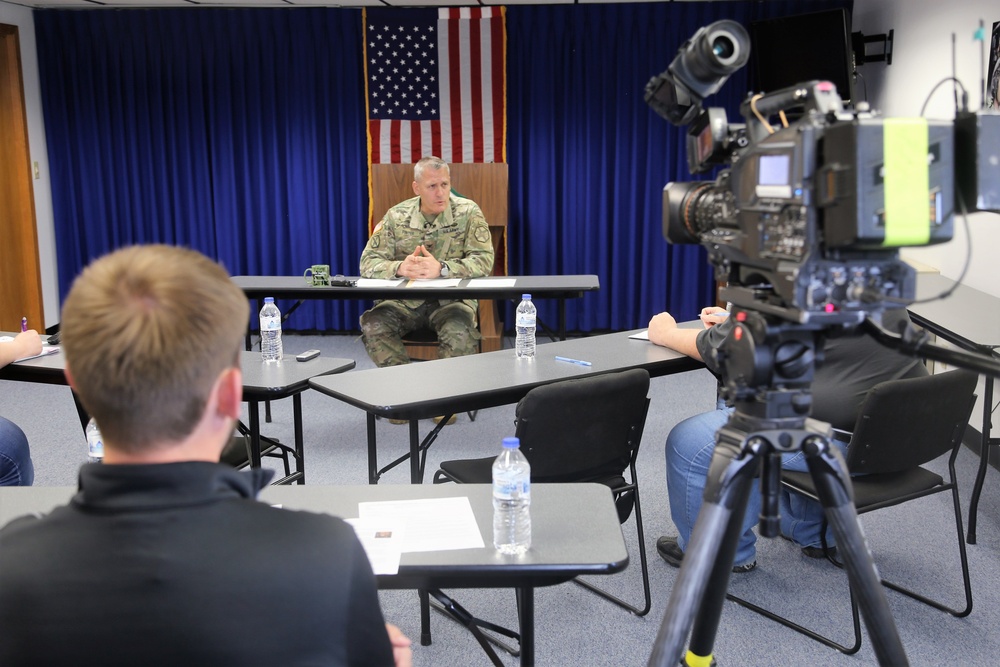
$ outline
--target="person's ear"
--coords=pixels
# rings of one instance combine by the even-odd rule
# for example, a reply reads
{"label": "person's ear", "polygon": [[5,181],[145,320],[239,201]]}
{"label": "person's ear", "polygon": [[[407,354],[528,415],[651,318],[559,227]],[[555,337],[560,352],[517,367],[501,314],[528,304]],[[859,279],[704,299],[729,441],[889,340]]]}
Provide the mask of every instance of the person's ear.
{"label": "person's ear", "polygon": [[415,179],[412,183],[412,187],[414,194],[419,196],[420,195],[418,183]]}
{"label": "person's ear", "polygon": [[232,367],[221,372],[216,384],[216,410],[219,415],[233,419],[238,419],[240,415],[242,398],[242,372],[240,368]]}
{"label": "person's ear", "polygon": [[71,369],[67,363],[64,367],[64,375],[67,382],[73,392],[76,392],[76,386]]}

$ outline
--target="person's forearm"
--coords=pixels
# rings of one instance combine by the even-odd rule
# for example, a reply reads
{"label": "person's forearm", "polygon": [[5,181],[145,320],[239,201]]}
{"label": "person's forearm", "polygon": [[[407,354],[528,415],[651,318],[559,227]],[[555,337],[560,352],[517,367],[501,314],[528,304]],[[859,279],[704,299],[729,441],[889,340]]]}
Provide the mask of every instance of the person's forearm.
{"label": "person's forearm", "polygon": [[0,368],[4,367],[18,359],[28,356],[32,356],[33,351],[30,347],[16,338],[14,341],[0,343]]}
{"label": "person's forearm", "polygon": [[389,279],[397,277],[401,261],[388,257],[376,255],[370,253],[363,257],[360,266],[360,277],[369,278]]}
{"label": "person's forearm", "polygon": [[18,358],[17,347],[13,342],[0,343],[0,368],[1,368],[11,363]]}
{"label": "person's forearm", "polygon": [[450,269],[450,277],[460,278],[489,276],[491,274],[494,262],[494,254],[491,247],[487,252],[477,248],[472,250],[467,250],[465,255],[460,259],[450,259],[446,258],[440,261],[447,261]]}
{"label": "person's forearm", "polygon": [[664,346],[698,360],[702,360],[700,353],[697,347],[697,337],[700,330],[696,329],[684,329],[672,327],[665,330],[654,330],[652,327],[649,332],[650,341],[658,345]]}

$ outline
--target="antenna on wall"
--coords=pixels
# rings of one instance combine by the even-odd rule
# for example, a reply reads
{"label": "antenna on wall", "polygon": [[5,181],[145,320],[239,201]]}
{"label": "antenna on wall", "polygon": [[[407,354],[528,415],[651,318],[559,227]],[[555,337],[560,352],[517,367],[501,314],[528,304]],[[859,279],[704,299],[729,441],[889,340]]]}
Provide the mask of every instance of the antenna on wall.
{"label": "antenna on wall", "polygon": [[956,32],[951,32],[951,49],[952,79],[954,103],[956,114],[959,110],[959,106],[957,80],[956,49]]}
{"label": "antenna on wall", "polygon": [[985,28],[983,18],[979,19],[979,28],[976,34],[976,38],[980,43],[980,57],[981,79],[981,108],[986,109],[986,92],[987,88],[986,84],[985,59]]}

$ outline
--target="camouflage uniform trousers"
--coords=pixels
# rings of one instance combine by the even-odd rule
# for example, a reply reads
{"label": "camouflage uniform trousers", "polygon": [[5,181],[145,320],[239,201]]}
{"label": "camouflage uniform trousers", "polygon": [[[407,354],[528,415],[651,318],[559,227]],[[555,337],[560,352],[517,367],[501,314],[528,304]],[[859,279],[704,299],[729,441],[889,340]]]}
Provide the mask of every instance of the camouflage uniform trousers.
{"label": "camouflage uniform trousers", "polygon": [[360,321],[363,341],[368,354],[379,368],[410,363],[402,338],[407,334],[421,328],[429,328],[435,331],[439,340],[438,357],[445,358],[474,354],[478,352],[478,345],[481,335],[477,327],[476,311],[465,303],[458,301],[442,304],[436,300],[425,301],[417,309],[411,309],[399,301],[387,300],[377,304],[371,309],[362,314]]}

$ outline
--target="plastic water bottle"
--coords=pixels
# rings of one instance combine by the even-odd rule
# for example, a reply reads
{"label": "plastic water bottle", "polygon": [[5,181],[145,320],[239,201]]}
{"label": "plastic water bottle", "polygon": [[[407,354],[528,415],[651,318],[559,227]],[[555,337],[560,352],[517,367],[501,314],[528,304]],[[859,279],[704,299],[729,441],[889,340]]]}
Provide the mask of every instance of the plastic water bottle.
{"label": "plastic water bottle", "polygon": [[94,418],[91,418],[86,427],[85,432],[88,445],[88,461],[91,463],[103,463],[104,450],[103,439],[100,431]]}
{"label": "plastic water bottle", "polygon": [[501,553],[513,555],[522,554],[530,547],[531,540],[530,496],[530,465],[519,448],[519,439],[515,437],[503,438],[503,451],[495,460],[492,467],[494,517],[494,545]]}
{"label": "plastic water bottle", "polygon": [[517,358],[534,358],[536,349],[535,335],[536,329],[537,310],[532,301],[530,294],[522,294],[522,300],[516,310],[516,316],[515,320],[516,332],[515,350]]}
{"label": "plastic water bottle", "polygon": [[266,297],[264,306],[260,312],[261,353],[263,361],[267,362],[276,361],[281,361],[283,352],[281,333],[281,316],[279,310],[275,304],[273,297]]}

